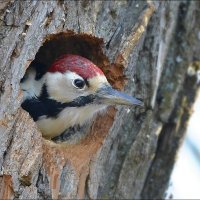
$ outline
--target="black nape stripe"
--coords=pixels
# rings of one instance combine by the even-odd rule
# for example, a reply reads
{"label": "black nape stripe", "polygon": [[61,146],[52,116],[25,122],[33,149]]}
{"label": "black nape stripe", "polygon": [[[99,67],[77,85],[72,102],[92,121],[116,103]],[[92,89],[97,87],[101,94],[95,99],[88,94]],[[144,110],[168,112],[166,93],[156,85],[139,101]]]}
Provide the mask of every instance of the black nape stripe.
{"label": "black nape stripe", "polygon": [[36,75],[35,80],[37,80],[41,79],[43,75],[47,72],[48,68],[48,66],[42,63],[38,62],[34,60],[30,65],[30,67],[34,68],[36,71]]}
{"label": "black nape stripe", "polygon": [[27,99],[22,103],[22,108],[27,111],[31,115],[35,122],[36,121],[37,121],[39,117],[46,115],[48,117],[56,118],[59,113],[65,108],[70,107],[82,107],[94,102],[95,98],[95,95],[81,96],[75,99],[71,102],[65,103],[61,103],[55,100],[49,98],[47,90],[46,85],[44,84],[41,95],[37,98]]}
{"label": "black nape stripe", "polygon": [[36,75],[35,80],[37,80],[41,79],[46,72],[47,72],[48,68],[48,66],[42,63],[41,63],[34,61],[30,64],[36,69]]}
{"label": "black nape stripe", "polygon": [[[32,61],[29,67],[32,68],[34,68],[36,72],[35,80],[37,81],[37,80],[41,79],[46,72],[47,72],[48,68],[48,66],[39,62],[35,61]],[[25,73],[24,77],[20,80],[20,83],[23,83],[28,77],[26,73]]]}

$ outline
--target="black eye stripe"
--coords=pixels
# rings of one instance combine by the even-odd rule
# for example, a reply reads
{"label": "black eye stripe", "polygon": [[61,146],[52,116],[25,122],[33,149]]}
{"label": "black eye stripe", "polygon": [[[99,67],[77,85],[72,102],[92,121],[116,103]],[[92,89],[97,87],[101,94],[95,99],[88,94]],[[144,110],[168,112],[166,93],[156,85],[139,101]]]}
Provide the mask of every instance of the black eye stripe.
{"label": "black eye stripe", "polygon": [[85,84],[85,81],[80,79],[75,79],[73,82],[74,86],[80,89],[84,88]]}

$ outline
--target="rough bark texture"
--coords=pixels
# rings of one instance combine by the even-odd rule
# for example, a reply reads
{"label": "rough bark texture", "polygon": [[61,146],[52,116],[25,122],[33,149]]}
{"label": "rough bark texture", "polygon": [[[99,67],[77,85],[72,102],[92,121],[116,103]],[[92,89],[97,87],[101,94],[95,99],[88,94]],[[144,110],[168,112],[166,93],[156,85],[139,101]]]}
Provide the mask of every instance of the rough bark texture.
{"label": "rough bark texture", "polygon": [[[151,2],[141,1],[61,1],[23,1],[5,0],[0,3],[0,106],[0,199],[67,198],[163,198],[175,160],[175,156],[182,140],[199,85],[198,78],[200,67],[199,55],[200,49],[200,3],[196,1]],[[123,89],[128,93],[143,99],[145,105],[144,109],[134,108],[110,108],[105,115],[97,118],[86,137],[76,144],[59,144],[43,139],[35,124],[28,114],[20,108],[22,97],[19,83],[30,63],[35,59],[39,60],[45,64],[50,65],[52,61],[63,53],[73,53],[82,55],[90,59],[104,71],[109,81],[115,88]]]}

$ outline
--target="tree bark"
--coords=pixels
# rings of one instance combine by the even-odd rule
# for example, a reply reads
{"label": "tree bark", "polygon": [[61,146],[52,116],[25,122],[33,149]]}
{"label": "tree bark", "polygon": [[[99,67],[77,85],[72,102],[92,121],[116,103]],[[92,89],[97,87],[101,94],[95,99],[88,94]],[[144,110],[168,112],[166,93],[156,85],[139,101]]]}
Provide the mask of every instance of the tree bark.
{"label": "tree bark", "polygon": [[[0,170],[0,199],[20,199],[95,198],[121,198],[125,199],[152,198],[164,198],[175,159],[176,154],[183,139],[186,127],[199,86],[199,80],[200,62],[199,58],[200,46],[200,15],[198,11],[200,7],[200,3],[196,1],[151,2],[147,1],[61,1],[28,1],[0,0],[0,94]],[[58,57],[65,53],[78,54],[90,59],[102,69],[112,86],[144,100],[145,105],[144,109],[119,107],[110,109],[102,116],[98,116],[91,126],[86,136],[76,143],[57,143],[44,139],[29,114],[20,107],[22,100],[22,93],[20,89],[20,81],[29,65],[34,59],[43,63],[48,66]]]}

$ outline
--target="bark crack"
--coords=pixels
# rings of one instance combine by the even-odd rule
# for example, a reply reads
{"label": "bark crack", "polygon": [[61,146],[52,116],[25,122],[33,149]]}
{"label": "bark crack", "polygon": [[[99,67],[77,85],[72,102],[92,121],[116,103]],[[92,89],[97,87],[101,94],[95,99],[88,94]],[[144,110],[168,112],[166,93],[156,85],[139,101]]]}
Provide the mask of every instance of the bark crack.
{"label": "bark crack", "polygon": [[109,49],[111,41],[113,40],[114,36],[116,36],[118,32],[119,32],[122,27],[121,25],[117,25],[119,26],[117,27],[112,35],[106,45],[106,49]]}
{"label": "bark crack", "polygon": [[78,29],[78,33],[82,32],[81,31],[80,21],[79,10],[79,5],[78,7],[79,1],[76,1],[76,3],[77,7],[76,5],[77,8],[76,12],[77,10],[77,21]]}

